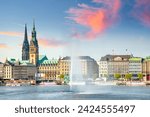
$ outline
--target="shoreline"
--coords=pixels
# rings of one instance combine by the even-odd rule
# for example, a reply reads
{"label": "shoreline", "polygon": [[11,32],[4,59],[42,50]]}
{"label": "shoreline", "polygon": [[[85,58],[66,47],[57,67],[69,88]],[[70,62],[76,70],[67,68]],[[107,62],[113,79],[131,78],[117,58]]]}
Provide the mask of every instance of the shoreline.
{"label": "shoreline", "polygon": [[[107,82],[95,82],[90,85],[101,86],[108,86],[106,85],[111,86],[109,85],[114,86],[150,86],[150,81],[110,81],[112,82],[109,81]],[[60,86],[54,82],[50,83],[46,82],[41,84],[29,83],[30,82],[26,83],[15,83],[17,82],[13,83],[7,82],[9,83],[7,83],[2,84],[1,82],[0,86],[12,87],[17,86],[15,87],[19,86],[17,87],[26,86],[58,86],[56,85]],[[63,85],[67,85],[65,84],[60,84]],[[89,85],[91,84],[86,84]]]}

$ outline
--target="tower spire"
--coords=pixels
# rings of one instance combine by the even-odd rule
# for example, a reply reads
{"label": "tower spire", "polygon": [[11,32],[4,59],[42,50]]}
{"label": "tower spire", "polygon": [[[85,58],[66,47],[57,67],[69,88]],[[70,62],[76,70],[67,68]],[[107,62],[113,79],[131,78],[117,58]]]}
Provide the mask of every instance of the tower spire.
{"label": "tower spire", "polygon": [[28,39],[27,30],[27,24],[25,24],[25,31],[24,40]]}
{"label": "tower spire", "polygon": [[22,49],[22,60],[29,60],[29,45],[27,31],[27,24],[25,24],[25,28],[24,39]]}
{"label": "tower spire", "polygon": [[38,66],[38,64],[39,52],[38,41],[36,35],[35,22],[35,20],[33,20],[33,24],[32,35],[32,40],[31,38],[29,49],[30,47],[29,52],[29,57],[30,63],[34,64],[34,65]]}
{"label": "tower spire", "polygon": [[35,30],[35,19],[33,19],[33,30]]}

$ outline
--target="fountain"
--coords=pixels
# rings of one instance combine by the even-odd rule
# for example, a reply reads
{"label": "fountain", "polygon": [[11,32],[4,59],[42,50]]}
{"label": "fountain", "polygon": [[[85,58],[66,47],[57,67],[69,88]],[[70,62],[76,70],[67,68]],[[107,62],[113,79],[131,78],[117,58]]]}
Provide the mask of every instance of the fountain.
{"label": "fountain", "polygon": [[72,56],[71,58],[71,62],[70,77],[70,82],[69,83],[71,92],[73,90],[73,86],[77,87],[79,85],[85,85],[85,81],[83,77],[82,70],[81,62],[79,57],[75,56]]}

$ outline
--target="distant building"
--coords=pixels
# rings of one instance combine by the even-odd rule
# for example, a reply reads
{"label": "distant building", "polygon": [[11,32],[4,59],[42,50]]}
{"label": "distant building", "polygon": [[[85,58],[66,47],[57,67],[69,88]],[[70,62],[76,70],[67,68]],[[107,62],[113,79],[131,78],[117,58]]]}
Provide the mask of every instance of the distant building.
{"label": "distant building", "polygon": [[30,60],[28,61],[34,65],[38,66],[38,62],[39,58],[38,59],[39,55],[39,50],[38,41],[36,35],[35,23],[33,23],[32,37],[31,38],[30,43],[29,45],[27,31],[27,27],[25,24],[25,31],[23,44],[22,49],[22,60]]}
{"label": "distant building", "polygon": [[25,80],[34,80],[35,78],[35,74],[37,73],[37,69],[36,66],[30,63],[28,62],[30,61],[16,61],[15,65],[14,63],[13,72],[13,79],[18,80],[20,79]]}
{"label": "distant building", "polygon": [[132,74],[132,78],[138,78],[138,74],[141,73],[142,73],[142,67],[143,59],[139,57],[133,57],[129,59],[129,73]]}
{"label": "distant building", "polygon": [[2,78],[9,80],[13,78],[13,70],[14,62],[17,60],[13,59],[10,59],[10,61],[6,59],[5,63],[4,64],[4,77]]}
{"label": "distant building", "polygon": [[3,79],[4,77],[4,64],[0,62],[0,79]]}
{"label": "distant building", "polygon": [[60,58],[59,61],[59,68],[60,74],[67,75],[71,74],[70,73],[71,66],[71,62],[70,57],[67,56],[67,57]]}
{"label": "distant building", "polygon": [[36,66],[30,63],[28,62],[30,61],[16,61],[16,59],[11,59],[7,60],[7,58],[5,62],[3,65],[4,75],[3,79],[8,79],[8,80],[12,79],[19,80],[19,79],[26,80],[35,79],[35,74],[37,73],[37,69]]}
{"label": "distant building", "polygon": [[143,72],[145,82],[146,81],[150,81],[150,57],[146,57],[146,58],[143,62],[143,71],[142,69]]}
{"label": "distant building", "polygon": [[99,72],[101,73],[104,72],[103,74],[99,74],[101,75],[108,74],[109,77],[114,77],[114,74],[118,73],[121,74],[122,77],[124,77],[126,73],[129,73],[129,58],[133,57],[131,56],[133,55],[107,55],[103,57],[102,57],[100,62],[101,64],[100,66],[100,70],[103,70]]}
{"label": "distant building", "polygon": [[99,69],[99,77],[108,77],[108,63],[107,58],[103,57],[99,60],[101,61],[98,61]]}
{"label": "distant building", "polygon": [[38,73],[40,74],[40,79],[43,80],[56,80],[59,76],[59,65],[58,67],[59,61],[56,59],[55,59],[47,60],[49,59],[45,56],[41,56],[40,54],[39,59]]}
{"label": "distant building", "polygon": [[29,52],[29,59],[30,63],[34,64],[34,65],[38,66],[39,54],[39,50],[38,41],[36,35],[35,24],[33,24],[32,37],[31,41],[30,39]]}
{"label": "distant building", "polygon": [[[72,64],[75,65],[77,71],[78,70],[84,78],[97,78],[99,73],[98,72],[98,65],[96,61],[92,58],[88,56],[79,56],[77,60],[77,62],[76,64],[76,60],[72,61],[73,62]],[[73,69],[71,65],[71,59],[69,58],[71,57],[63,57],[65,58],[61,58],[59,62],[59,64],[60,74],[69,75],[70,75],[71,71],[71,69]]]}

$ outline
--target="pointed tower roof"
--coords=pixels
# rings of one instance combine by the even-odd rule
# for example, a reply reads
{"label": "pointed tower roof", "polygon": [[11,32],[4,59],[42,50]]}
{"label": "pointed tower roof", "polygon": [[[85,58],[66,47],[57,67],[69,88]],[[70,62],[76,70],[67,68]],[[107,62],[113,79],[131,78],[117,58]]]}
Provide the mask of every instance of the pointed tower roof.
{"label": "pointed tower roof", "polygon": [[24,38],[23,47],[25,47],[29,46],[28,38],[27,31],[27,24],[25,24],[25,31]]}
{"label": "pointed tower roof", "polygon": [[35,20],[33,18],[33,30],[35,30]]}
{"label": "pointed tower roof", "polygon": [[32,38],[30,42],[31,43],[33,43],[37,48],[38,46],[38,42],[36,36],[35,21],[34,19],[33,22],[33,27],[32,34]]}

